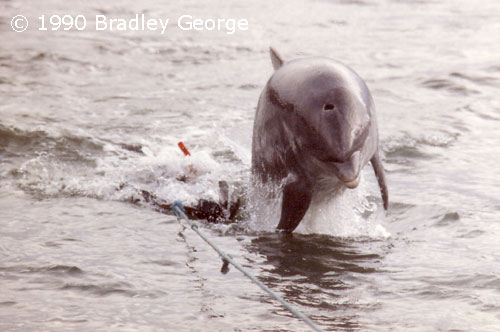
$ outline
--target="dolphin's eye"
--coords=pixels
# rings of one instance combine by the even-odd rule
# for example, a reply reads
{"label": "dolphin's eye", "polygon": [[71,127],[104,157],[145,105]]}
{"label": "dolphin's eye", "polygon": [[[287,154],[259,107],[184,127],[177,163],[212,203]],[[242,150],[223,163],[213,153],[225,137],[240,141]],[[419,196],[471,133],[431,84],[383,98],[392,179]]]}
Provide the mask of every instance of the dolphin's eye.
{"label": "dolphin's eye", "polygon": [[335,106],[333,104],[327,103],[329,104],[325,104],[323,108],[325,112],[326,111],[334,110]]}

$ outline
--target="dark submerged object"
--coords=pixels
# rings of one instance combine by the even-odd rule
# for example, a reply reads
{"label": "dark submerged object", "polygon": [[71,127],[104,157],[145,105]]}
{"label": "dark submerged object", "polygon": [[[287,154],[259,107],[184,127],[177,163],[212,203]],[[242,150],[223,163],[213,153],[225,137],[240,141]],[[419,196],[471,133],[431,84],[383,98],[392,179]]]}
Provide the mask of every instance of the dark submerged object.
{"label": "dark submerged object", "polygon": [[[220,199],[218,202],[204,199],[199,199],[194,206],[184,206],[184,212],[190,219],[201,220],[205,220],[211,223],[230,223],[239,221],[242,217],[243,209],[242,209],[244,197],[239,196],[234,200],[229,199],[228,192],[228,185],[226,181],[219,181]],[[162,213],[173,214],[173,208],[174,204],[168,203],[159,198],[150,192],[145,190],[138,190],[138,194],[143,198],[145,202],[150,204]],[[135,200],[134,203],[140,203],[140,200]]]}
{"label": "dark submerged object", "polygon": [[314,193],[326,194],[319,184],[326,181],[331,188],[354,188],[358,186],[361,169],[370,161],[381,189],[384,208],[388,209],[388,194],[383,167],[378,154],[378,134],[373,100],[366,84],[353,70],[337,61],[322,57],[314,57],[294,60],[284,63],[280,56],[271,48],[271,58],[275,71],[269,80],[260,97],[254,121],[252,151],[252,173],[262,182],[271,182],[278,186],[284,182],[281,215],[277,229],[286,232],[291,232],[299,225],[309,206]]}

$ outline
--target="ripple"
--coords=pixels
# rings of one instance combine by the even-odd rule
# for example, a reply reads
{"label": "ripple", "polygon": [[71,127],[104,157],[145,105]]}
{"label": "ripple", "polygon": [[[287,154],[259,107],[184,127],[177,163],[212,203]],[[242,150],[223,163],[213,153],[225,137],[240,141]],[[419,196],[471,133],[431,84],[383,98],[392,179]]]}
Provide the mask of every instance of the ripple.
{"label": "ripple", "polygon": [[77,266],[61,265],[54,265],[39,267],[28,266],[22,265],[12,266],[4,267],[0,266],[0,271],[3,271],[11,273],[26,274],[32,274],[37,275],[42,274],[63,275],[76,276],[80,276],[86,273]]}
{"label": "ripple", "polygon": [[96,66],[93,63],[75,58],[70,57],[66,55],[61,55],[56,53],[50,52],[39,52],[31,57],[27,62],[31,63],[32,62],[48,62],[58,67],[62,65],[69,65],[74,66],[74,65],[86,68],[103,69],[102,67]]}
{"label": "ripple", "polygon": [[47,271],[51,273],[63,274],[67,274],[73,276],[80,276],[84,274],[84,271],[79,268],[76,266],[56,265],[48,268]]}
{"label": "ripple", "polygon": [[483,85],[493,86],[497,86],[499,81],[499,79],[495,77],[489,76],[480,76],[461,73],[457,72],[452,72],[450,76]]}
{"label": "ripple", "polygon": [[446,78],[432,78],[434,79],[429,79],[422,82],[422,85],[427,88],[435,90],[444,90],[455,94],[462,95],[466,95],[464,96],[475,94],[479,94],[479,90],[471,89],[462,84],[458,83]]}
{"label": "ripple", "polygon": [[13,306],[17,304],[17,302],[13,301],[3,301],[5,302],[0,302],[0,307],[8,307]]}
{"label": "ripple", "polygon": [[240,85],[238,88],[242,90],[256,90],[260,88],[260,86],[253,84],[242,84],[244,85]]}
{"label": "ripple", "polygon": [[[309,282],[315,280],[324,286],[328,288],[334,284],[327,283],[323,284],[322,276],[327,275],[331,277],[338,276],[347,273],[373,273],[377,271],[376,263],[381,257],[379,254],[371,252],[364,252],[362,249],[363,245],[355,241],[334,239],[330,236],[316,235],[304,235],[294,234],[293,237],[283,237],[279,235],[273,235],[269,234],[252,240],[252,244],[248,248],[251,252],[255,251],[262,257],[266,257],[267,261],[274,266],[273,271],[273,275],[278,275],[282,277],[290,277],[303,275],[304,271],[308,271],[310,275],[305,276],[305,280]],[[298,253],[301,252],[301,259],[297,259],[297,257],[290,253]]]}
{"label": "ripple", "polygon": [[476,230],[469,231],[462,235],[458,236],[460,238],[471,239],[479,237],[485,234],[486,233],[485,231],[476,229]]}
{"label": "ripple", "polygon": [[124,282],[119,282],[117,283],[112,283],[101,285],[81,283],[67,283],[60,288],[60,290],[66,290],[73,291],[90,294],[103,297],[113,295],[122,295],[128,297],[134,297],[137,293],[131,290],[132,285]]}
{"label": "ripple", "polygon": [[[416,146],[414,146],[403,144],[399,145],[395,144],[390,147],[387,147],[385,151],[386,153],[386,157],[390,159],[397,159],[401,162],[400,158],[413,159],[430,159],[434,156],[431,154],[429,154],[422,151]],[[392,162],[389,159],[388,162]]]}
{"label": "ripple", "polygon": [[179,263],[177,262],[165,259],[160,259],[162,260],[157,260],[146,262],[147,263],[161,266],[166,267],[175,266],[179,266]]}
{"label": "ripple", "polygon": [[3,84],[7,84],[12,85],[13,83],[8,79],[4,77],[0,77],[0,85]]}
{"label": "ripple", "polygon": [[474,114],[480,118],[485,120],[492,121],[500,121],[499,110],[498,108],[485,107],[481,102],[481,104],[469,105],[467,105],[459,109]]}
{"label": "ripple", "polygon": [[430,277],[426,277],[422,279],[424,281],[428,283],[433,285],[433,287],[446,287],[449,289],[491,289],[497,291],[500,286],[500,279],[497,275],[479,274],[460,274],[453,277],[454,278]]}
{"label": "ripple", "polygon": [[460,220],[460,216],[458,212],[450,212],[448,213],[447,213],[439,219],[439,220],[435,225],[439,227],[443,227],[455,224]]}
{"label": "ripple", "polygon": [[49,322],[53,322],[61,324],[80,324],[89,322],[89,320],[85,319],[68,319],[58,318],[54,318],[47,321]]}
{"label": "ripple", "polygon": [[381,145],[388,163],[404,165],[412,165],[415,160],[427,160],[432,159],[441,155],[428,148],[447,148],[453,145],[461,135],[457,132],[448,132],[443,130],[438,133],[440,134],[427,135],[423,135],[415,137],[408,133],[402,133],[400,137],[393,136],[386,139],[384,141]]}
{"label": "ripple", "polygon": [[3,150],[14,156],[26,156],[26,153],[38,154],[43,151],[53,151],[57,153],[60,159],[66,160],[70,160],[74,159],[78,161],[82,161],[83,154],[77,151],[88,151],[94,153],[103,150],[103,145],[97,142],[90,137],[81,137],[72,135],[68,133],[56,135],[52,135],[43,130],[36,130],[30,131],[24,130],[14,127],[7,127],[0,124],[0,151]]}
{"label": "ripple", "polygon": [[361,6],[365,7],[366,6],[377,6],[373,3],[368,1],[360,0],[331,0],[328,2],[332,2],[344,5]]}

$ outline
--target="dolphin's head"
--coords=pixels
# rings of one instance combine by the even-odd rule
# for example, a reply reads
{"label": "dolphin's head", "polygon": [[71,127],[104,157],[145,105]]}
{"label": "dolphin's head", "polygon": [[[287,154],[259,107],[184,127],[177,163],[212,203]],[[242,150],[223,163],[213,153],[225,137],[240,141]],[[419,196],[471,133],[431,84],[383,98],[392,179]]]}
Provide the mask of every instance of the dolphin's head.
{"label": "dolphin's head", "polygon": [[312,157],[317,165],[327,169],[349,188],[354,188],[358,186],[360,173],[362,169],[376,149],[376,142],[372,142],[373,129],[371,120],[373,103],[364,82],[351,70],[344,65],[320,58],[307,58],[289,62],[281,65],[274,75],[279,77],[274,85],[272,77],[269,85],[279,103],[290,105],[286,109],[299,120],[294,121],[295,143],[297,150]]}
{"label": "dolphin's head", "polygon": [[304,140],[305,144],[304,148],[308,151],[312,151],[312,156],[329,169],[349,188],[354,188],[358,186],[360,172],[366,162],[362,156],[365,145],[369,137],[370,127],[370,115],[367,111],[366,105],[354,94],[344,86],[336,86],[337,80],[326,72],[312,78],[303,83],[304,92],[308,91],[297,104],[296,112],[308,128],[306,135],[310,138]]}
{"label": "dolphin's head", "polygon": [[[355,95],[344,87],[329,87],[331,78],[326,75],[318,80],[323,88],[319,88],[320,93],[313,94],[304,99],[297,111],[305,120],[310,130],[309,135],[318,137],[312,139],[316,145],[312,150],[315,157],[327,167],[331,169],[339,179],[349,188],[357,187],[361,170],[366,163],[362,155],[366,143],[369,137],[370,127],[370,116],[363,102]],[[314,81],[313,85],[319,83]]]}

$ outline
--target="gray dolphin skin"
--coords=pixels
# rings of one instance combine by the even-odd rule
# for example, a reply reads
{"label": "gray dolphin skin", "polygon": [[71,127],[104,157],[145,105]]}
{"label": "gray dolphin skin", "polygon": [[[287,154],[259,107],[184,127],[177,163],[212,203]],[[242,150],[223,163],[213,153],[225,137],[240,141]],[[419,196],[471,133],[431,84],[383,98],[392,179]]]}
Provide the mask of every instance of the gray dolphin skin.
{"label": "gray dolphin skin", "polygon": [[271,49],[271,60],[275,70],[260,96],[254,122],[252,148],[252,173],[263,183],[271,182],[277,186],[283,185],[281,215],[277,230],[290,233],[299,225],[308,208],[314,194],[324,195],[343,188],[356,188],[359,183],[360,171],[370,161],[381,189],[384,208],[388,209],[388,194],[383,167],[378,152],[378,133],[373,100],[366,84],[354,71],[337,61],[322,57],[313,57],[294,60],[285,63],[275,50]]}

